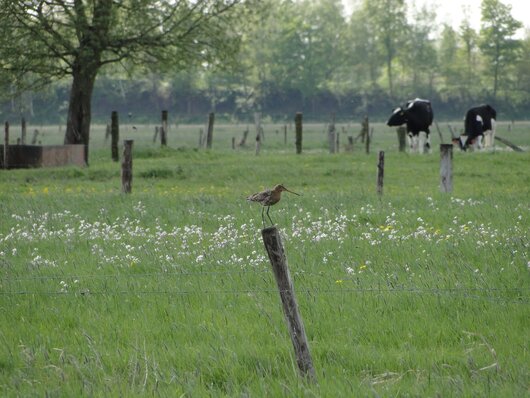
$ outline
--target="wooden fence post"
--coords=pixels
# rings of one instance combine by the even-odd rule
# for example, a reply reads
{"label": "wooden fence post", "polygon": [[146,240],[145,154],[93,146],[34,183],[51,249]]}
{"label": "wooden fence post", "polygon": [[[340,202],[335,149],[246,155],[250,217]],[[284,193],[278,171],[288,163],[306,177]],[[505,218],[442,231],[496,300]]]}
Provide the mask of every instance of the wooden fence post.
{"label": "wooden fence post", "polygon": [[369,119],[367,115],[365,115],[361,124],[362,125],[361,136],[361,142],[364,143],[367,136],[368,136],[369,132]]}
{"label": "wooden fence post", "polygon": [[379,160],[377,168],[378,168],[377,179],[377,192],[379,196],[382,196],[383,192],[384,169],[384,151],[380,151],[379,154]]}
{"label": "wooden fence post", "polygon": [[448,193],[452,192],[453,188],[452,173],[453,144],[441,144],[440,147],[441,156],[440,167],[440,188],[441,192]]}
{"label": "wooden fence post", "polygon": [[167,142],[168,124],[168,111],[166,110],[162,110],[161,119],[162,117],[162,123],[160,137],[161,135],[161,146],[167,146]]}
{"label": "wooden fence post", "polygon": [[212,146],[213,135],[214,123],[215,115],[213,112],[209,114],[208,123],[208,127],[206,141],[206,147],[211,150]]}
{"label": "wooden fence post", "polygon": [[286,147],[287,143],[287,124],[284,124],[284,144]]}
{"label": "wooden fence post", "polygon": [[255,112],[254,115],[254,119],[256,131],[256,138],[255,155],[259,155],[261,144],[262,133],[261,129],[261,113],[259,112]]}
{"label": "wooden fence post", "polygon": [[[366,134],[366,139],[365,141],[366,147],[365,146],[366,154],[369,154],[370,152],[371,137],[370,130],[368,130]],[[372,131],[373,133],[373,129],[372,127]]]}
{"label": "wooden fence post", "polygon": [[4,169],[8,169],[9,159],[9,155],[8,151],[9,145],[9,122],[7,121],[6,120],[5,125],[4,141],[3,156],[3,167]]}
{"label": "wooden fence post", "polygon": [[132,179],[133,175],[132,170],[132,154],[133,140],[124,140],[124,144],[122,166],[121,174],[122,180],[122,193],[131,193],[132,189]]}
{"label": "wooden fence post", "polygon": [[31,143],[32,145],[36,145],[37,143],[38,136],[39,134],[39,130],[37,129],[35,129],[33,133],[33,135]]}
{"label": "wooden fence post", "polygon": [[291,339],[294,349],[298,366],[302,375],[312,382],[316,381],[315,373],[302,319],[299,312],[292,281],[290,275],[284,250],[278,229],[274,226],[262,229],[262,236],[272,267],[279,291],[284,313],[288,326]]}
{"label": "wooden fence post", "polygon": [[247,126],[247,128],[243,133],[243,135],[238,145],[240,147],[244,147],[246,144],[246,140],[249,133],[249,129]]}
{"label": "wooden fence post", "polygon": [[303,116],[301,112],[297,112],[295,116],[295,120],[296,138],[295,142],[296,148],[296,152],[297,154],[301,154],[302,150],[302,118]]}
{"label": "wooden fence post", "polygon": [[331,120],[329,125],[328,126],[328,140],[329,152],[332,154],[336,152],[336,135],[337,133],[335,129],[335,113],[331,113]]}
{"label": "wooden fence post", "polygon": [[396,129],[397,133],[399,145],[399,152],[405,152],[406,150],[406,128],[403,126],[401,126]]}
{"label": "wooden fence post", "polygon": [[118,160],[119,162],[118,146],[119,134],[119,125],[118,112],[116,111],[112,111],[111,116],[111,150],[112,160],[117,162]]}
{"label": "wooden fence post", "polygon": [[26,144],[26,136],[27,134],[26,121],[24,117],[22,117],[21,120],[21,144],[24,145]]}

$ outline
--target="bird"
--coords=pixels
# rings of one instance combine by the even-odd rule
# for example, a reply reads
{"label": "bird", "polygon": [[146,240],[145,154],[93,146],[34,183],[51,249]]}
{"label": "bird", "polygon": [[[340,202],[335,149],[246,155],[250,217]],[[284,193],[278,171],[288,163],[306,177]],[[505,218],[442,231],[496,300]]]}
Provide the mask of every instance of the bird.
{"label": "bird", "polygon": [[286,191],[294,194],[299,196],[301,195],[286,188],[281,184],[277,184],[273,189],[268,189],[261,192],[255,193],[247,197],[247,201],[260,203],[263,206],[262,211],[262,218],[263,224],[265,224],[264,211],[267,206],[267,209],[266,213],[272,225],[274,224],[269,214],[270,206],[271,206],[279,202],[281,198],[281,192]]}

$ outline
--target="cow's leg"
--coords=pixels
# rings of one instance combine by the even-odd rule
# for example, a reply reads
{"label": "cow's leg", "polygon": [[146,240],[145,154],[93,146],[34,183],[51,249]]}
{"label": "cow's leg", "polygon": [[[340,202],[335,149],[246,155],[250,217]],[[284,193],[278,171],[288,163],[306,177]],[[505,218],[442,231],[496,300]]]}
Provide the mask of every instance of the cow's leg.
{"label": "cow's leg", "polygon": [[484,148],[488,148],[492,147],[492,131],[490,130],[486,130],[488,131],[484,131]]}
{"label": "cow's leg", "polygon": [[410,137],[411,142],[410,146],[411,152],[418,152],[418,137],[415,133],[412,137]]}
{"label": "cow's leg", "polygon": [[428,131],[426,132],[425,133],[425,140],[423,149],[424,153],[430,153],[431,146],[430,139],[430,135]]}
{"label": "cow's leg", "polygon": [[493,119],[491,121],[492,130],[491,128],[490,137],[490,147],[492,147],[496,144],[494,142],[496,130],[496,121],[497,120]]}
{"label": "cow's leg", "polygon": [[407,139],[408,145],[412,153],[413,149],[413,135],[410,133],[407,134]]}
{"label": "cow's leg", "polygon": [[483,147],[483,142],[482,144],[483,138],[483,137],[484,136],[480,135],[476,137],[475,142],[475,148],[481,150]]}

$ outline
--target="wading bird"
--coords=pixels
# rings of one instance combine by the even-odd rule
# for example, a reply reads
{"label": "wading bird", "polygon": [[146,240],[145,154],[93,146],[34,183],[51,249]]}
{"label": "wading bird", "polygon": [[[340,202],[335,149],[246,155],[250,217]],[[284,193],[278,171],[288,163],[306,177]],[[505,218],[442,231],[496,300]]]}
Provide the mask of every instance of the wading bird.
{"label": "wading bird", "polygon": [[263,224],[265,224],[264,213],[265,207],[267,207],[266,213],[272,225],[274,224],[269,214],[270,206],[271,206],[279,202],[281,198],[281,192],[286,191],[294,194],[300,196],[298,193],[289,190],[280,184],[275,186],[272,190],[268,189],[264,191],[253,194],[247,197],[247,201],[257,202],[263,205],[262,212],[262,216]]}

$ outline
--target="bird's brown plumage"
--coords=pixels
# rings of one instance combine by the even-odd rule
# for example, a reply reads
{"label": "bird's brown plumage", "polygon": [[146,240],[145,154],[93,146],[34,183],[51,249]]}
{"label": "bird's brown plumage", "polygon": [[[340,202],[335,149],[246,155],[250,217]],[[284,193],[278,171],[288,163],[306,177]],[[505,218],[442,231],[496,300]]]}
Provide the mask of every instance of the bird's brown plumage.
{"label": "bird's brown plumage", "polygon": [[[281,193],[284,191],[299,195],[298,193],[291,191],[283,186],[282,184],[278,184],[272,189],[268,189],[261,192],[255,193],[247,197],[247,201],[257,202],[267,207],[267,215],[272,224],[273,223],[271,219],[269,214],[269,210],[270,206],[275,204],[279,202],[281,198]],[[264,208],[263,207],[262,214],[262,218],[264,222],[263,212]]]}

